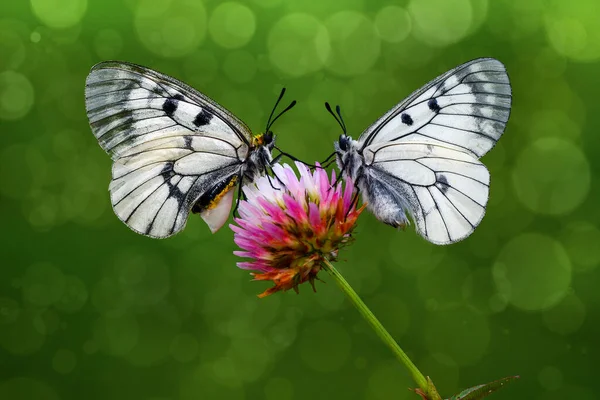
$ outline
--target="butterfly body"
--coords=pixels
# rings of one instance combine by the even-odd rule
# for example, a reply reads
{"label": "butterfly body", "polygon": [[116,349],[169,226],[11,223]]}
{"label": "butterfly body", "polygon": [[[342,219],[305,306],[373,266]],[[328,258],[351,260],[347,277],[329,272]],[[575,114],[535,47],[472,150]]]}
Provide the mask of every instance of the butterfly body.
{"label": "butterfly body", "polygon": [[95,65],[86,79],[86,108],[92,130],[100,145],[113,158],[112,177],[109,189],[112,206],[117,216],[131,229],[141,234],[156,238],[166,238],[179,232],[184,228],[190,211],[199,213],[213,232],[219,229],[229,217],[236,185],[243,185],[266,173],[272,161],[271,151],[275,145],[275,136],[267,129],[266,133],[253,136],[250,130],[243,122],[217,103],[184,83],[153,70],[125,62],[110,61]]}
{"label": "butterfly body", "polygon": [[449,244],[462,240],[472,233],[484,216],[489,193],[490,173],[478,159],[493,147],[503,132],[509,117],[511,102],[511,89],[504,66],[498,60],[483,58],[463,64],[435,79],[390,110],[366,130],[355,140],[344,133],[334,145],[337,165],[345,176],[352,178],[371,212],[382,222],[395,227],[405,227],[409,222],[408,216],[412,218],[418,232],[426,239],[437,244]]}

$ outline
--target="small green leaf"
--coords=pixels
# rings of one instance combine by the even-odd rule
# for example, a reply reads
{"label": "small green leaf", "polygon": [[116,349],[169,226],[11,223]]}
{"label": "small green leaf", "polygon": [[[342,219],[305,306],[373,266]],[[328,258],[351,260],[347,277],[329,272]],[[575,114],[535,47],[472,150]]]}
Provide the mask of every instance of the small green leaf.
{"label": "small green leaf", "polygon": [[437,390],[435,386],[429,376],[427,376],[428,390],[428,398],[431,400],[442,400],[442,399]]}
{"label": "small green leaf", "polygon": [[519,376],[511,376],[489,383],[476,386],[465,390],[459,394],[452,397],[447,400],[478,400],[483,398],[504,387],[508,383],[519,378]]}
{"label": "small green leaf", "polygon": [[429,376],[427,376],[427,393],[426,393],[421,389],[420,388],[414,389],[409,389],[415,392],[416,394],[420,395],[423,400],[443,400],[439,394],[435,386]]}

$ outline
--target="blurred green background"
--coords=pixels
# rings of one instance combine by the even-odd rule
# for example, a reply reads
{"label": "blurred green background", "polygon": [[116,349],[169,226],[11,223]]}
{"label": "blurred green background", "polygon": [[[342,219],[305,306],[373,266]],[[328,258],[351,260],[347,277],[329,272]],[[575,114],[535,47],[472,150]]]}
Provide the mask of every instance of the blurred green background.
{"label": "blurred green background", "polygon": [[84,80],[93,63],[113,58],[138,63],[182,79],[228,108],[260,132],[282,85],[300,104],[275,125],[279,146],[308,161],[326,158],[340,130],[322,106],[325,100],[341,104],[348,126],[355,137],[385,111],[435,76],[474,57],[491,56],[505,62],[513,84],[513,112],[503,139],[483,160],[493,174],[488,214],[470,239],[444,248],[426,243],[411,228],[399,233],[365,213],[360,219],[355,243],[343,252],[338,267],[425,374],[430,375],[446,398],[463,388],[517,373],[523,378],[493,399],[599,399],[600,323],[600,249],[598,168],[600,112],[598,97],[600,57],[600,8],[596,1],[418,0],[404,1],[368,0],[259,0],[230,2],[183,0],[23,0],[0,2],[0,176],[2,255],[0,271],[0,399],[138,399],[149,400],[234,399],[416,399],[413,382],[325,274],[315,295],[306,284],[298,296],[292,292],[256,299],[269,283],[251,282],[248,273],[236,268],[231,231],[227,227],[213,236],[198,216],[192,217],[184,233],[165,241],[152,240],[132,233],[112,212],[107,191],[111,162],[90,132],[84,107]]}

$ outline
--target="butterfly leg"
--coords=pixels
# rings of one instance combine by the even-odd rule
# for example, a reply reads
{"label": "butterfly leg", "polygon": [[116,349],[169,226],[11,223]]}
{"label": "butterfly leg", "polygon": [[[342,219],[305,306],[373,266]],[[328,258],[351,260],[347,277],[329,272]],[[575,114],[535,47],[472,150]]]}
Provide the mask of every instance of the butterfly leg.
{"label": "butterfly leg", "polygon": [[335,157],[337,153],[335,152],[334,152],[330,154],[324,161],[320,162],[321,168],[326,168],[334,162],[336,161]]}
{"label": "butterfly leg", "polygon": [[[342,166],[341,170],[340,168],[340,173],[337,177],[336,181],[332,184],[328,190],[332,190],[331,189],[336,187],[339,182],[343,179],[343,171],[346,169],[347,163],[344,163]],[[333,154],[335,154],[334,152]]]}
{"label": "butterfly leg", "polygon": [[315,168],[318,166],[311,164],[307,163],[295,157],[288,153],[284,152],[280,149],[278,147],[274,147],[281,153],[275,157],[273,161],[273,163],[277,162],[278,161],[284,156],[294,161],[300,162],[311,168]]}
{"label": "butterfly leg", "polygon": [[[279,183],[282,187],[285,187],[285,183],[281,180],[275,171],[271,166],[270,169],[270,170],[273,175],[275,178]],[[278,188],[277,190],[279,190]]]}
{"label": "butterfly leg", "polygon": [[353,209],[357,204],[360,191],[358,184],[360,178],[354,183],[355,193],[356,194],[354,194],[346,215],[347,218],[349,214],[351,209]]}
{"label": "butterfly leg", "polygon": [[236,199],[236,204],[233,211],[232,215],[235,217],[237,212],[237,217],[239,217],[239,213],[238,210],[240,202],[240,199],[244,200],[248,199],[247,198],[243,192],[242,188],[243,186],[243,172],[241,172],[237,175],[238,185],[238,191]]}
{"label": "butterfly leg", "polygon": [[[267,173],[266,175],[271,187],[276,190],[280,190],[280,189],[274,186],[273,183],[271,176]],[[281,182],[281,181],[277,176],[271,167],[271,171],[279,182]]]}

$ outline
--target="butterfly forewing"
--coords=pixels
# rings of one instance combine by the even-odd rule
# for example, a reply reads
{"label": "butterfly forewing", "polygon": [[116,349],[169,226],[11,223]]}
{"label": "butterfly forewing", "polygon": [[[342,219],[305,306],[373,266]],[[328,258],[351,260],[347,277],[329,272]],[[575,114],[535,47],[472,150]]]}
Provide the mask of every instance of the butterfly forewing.
{"label": "butterfly forewing", "polygon": [[216,184],[238,174],[249,150],[250,130],[239,120],[221,106],[187,85],[170,77],[137,65],[117,62],[104,62],[93,67],[86,81],[86,107],[91,127],[101,146],[114,160],[110,190],[113,209],[120,219],[136,232],[156,238],[168,237],[180,231],[185,225],[190,209],[198,198]]}
{"label": "butterfly forewing", "polygon": [[494,59],[484,58],[468,62],[440,76],[412,94],[405,100],[392,109],[365,131],[359,139],[363,149],[372,144],[394,141],[436,142],[459,147],[480,157],[492,148],[503,133],[510,114],[511,100],[511,91],[508,76],[502,63]]}

